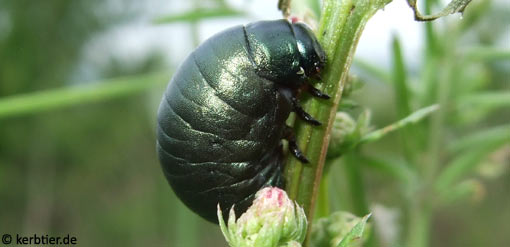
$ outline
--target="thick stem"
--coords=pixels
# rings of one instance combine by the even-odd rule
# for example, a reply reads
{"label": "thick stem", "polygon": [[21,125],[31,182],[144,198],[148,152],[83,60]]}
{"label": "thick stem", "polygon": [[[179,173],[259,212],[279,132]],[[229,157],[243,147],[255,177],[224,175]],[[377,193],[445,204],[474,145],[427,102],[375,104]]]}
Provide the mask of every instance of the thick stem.
{"label": "thick stem", "polygon": [[[358,154],[355,150],[344,155],[344,161],[346,177],[350,193],[349,199],[351,202],[352,207],[351,209],[354,214],[361,217],[366,215],[370,212],[369,205],[366,199],[365,191],[365,187],[363,183],[363,179],[361,167],[362,165]],[[369,237],[363,246],[370,247],[375,245],[376,239],[376,235],[374,231],[371,231]]]}
{"label": "thick stem", "polygon": [[329,216],[330,212],[329,188],[328,185],[330,180],[329,179],[329,175],[325,174],[320,182],[321,182],[318,196],[317,201],[317,208],[315,217],[320,218]]}
{"label": "thick stem", "polygon": [[378,10],[383,7],[392,0],[324,0],[322,14],[317,35],[328,58],[327,64],[322,75],[324,79],[320,85],[320,89],[333,97],[329,101],[319,100],[304,100],[303,108],[322,123],[322,126],[314,127],[297,119],[294,128],[296,132],[298,144],[310,161],[310,164],[304,165],[293,157],[289,156],[286,167],[287,191],[291,198],[297,200],[299,204],[303,206],[309,222],[313,222],[314,209],[329,140],[330,132],[348,73],[356,47],[364,27],[369,18]]}
{"label": "thick stem", "polygon": [[408,227],[409,227],[406,246],[421,247],[427,247],[428,243],[430,227],[431,214],[430,209],[422,205],[415,203],[410,207],[409,223]]}
{"label": "thick stem", "polygon": [[366,200],[365,195],[365,187],[362,180],[362,176],[360,168],[361,164],[360,162],[357,162],[357,155],[352,153],[344,155],[344,162],[347,182],[348,182],[350,193],[350,199],[352,207],[351,209],[353,213],[359,216],[363,216],[369,213],[369,206]]}

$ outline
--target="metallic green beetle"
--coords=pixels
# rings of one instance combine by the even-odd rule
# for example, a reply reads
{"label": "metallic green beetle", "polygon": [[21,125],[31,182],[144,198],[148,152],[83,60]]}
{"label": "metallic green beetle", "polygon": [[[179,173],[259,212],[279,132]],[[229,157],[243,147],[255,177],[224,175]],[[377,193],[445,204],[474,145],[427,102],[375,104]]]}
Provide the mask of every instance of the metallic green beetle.
{"label": "metallic green beetle", "polygon": [[290,23],[286,20],[253,22],[245,26],[232,27],[211,37],[190,54],[180,66],[167,87],[158,111],[157,146],[158,155],[166,178],[177,195],[190,209],[211,222],[217,222],[216,209],[218,202],[225,216],[234,204],[238,216],[250,206],[256,191],[266,186],[283,187],[282,166],[283,153],[281,139],[289,140],[289,151],[303,162],[308,162],[298,148],[292,131],[285,123],[291,111],[312,125],[321,125],[302,109],[297,98],[300,92],[304,90],[317,97],[326,99],[330,97],[307,83],[310,77],[318,77],[325,63],[325,54],[311,30],[302,23]]}

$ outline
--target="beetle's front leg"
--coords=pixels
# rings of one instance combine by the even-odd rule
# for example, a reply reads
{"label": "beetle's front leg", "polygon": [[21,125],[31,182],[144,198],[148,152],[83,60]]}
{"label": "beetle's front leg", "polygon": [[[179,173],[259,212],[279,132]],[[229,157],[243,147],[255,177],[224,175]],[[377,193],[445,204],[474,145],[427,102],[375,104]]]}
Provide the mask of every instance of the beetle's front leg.
{"label": "beetle's front leg", "polygon": [[298,116],[305,121],[313,125],[318,126],[322,124],[318,121],[319,120],[314,119],[311,115],[304,111],[305,110],[301,107],[299,99],[297,97],[302,89],[292,89],[284,87],[280,87],[279,90],[280,94],[290,103],[292,110]]}

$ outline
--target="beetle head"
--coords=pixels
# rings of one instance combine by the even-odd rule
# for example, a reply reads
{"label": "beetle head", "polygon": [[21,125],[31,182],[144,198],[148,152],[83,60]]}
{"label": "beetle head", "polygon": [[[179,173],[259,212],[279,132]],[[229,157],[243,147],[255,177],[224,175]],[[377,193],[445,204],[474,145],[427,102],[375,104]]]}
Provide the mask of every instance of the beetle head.
{"label": "beetle head", "polygon": [[300,64],[304,71],[306,77],[318,77],[321,71],[324,67],[326,62],[326,57],[325,53],[314,34],[306,24],[300,22],[296,23],[291,23],[300,55]]}

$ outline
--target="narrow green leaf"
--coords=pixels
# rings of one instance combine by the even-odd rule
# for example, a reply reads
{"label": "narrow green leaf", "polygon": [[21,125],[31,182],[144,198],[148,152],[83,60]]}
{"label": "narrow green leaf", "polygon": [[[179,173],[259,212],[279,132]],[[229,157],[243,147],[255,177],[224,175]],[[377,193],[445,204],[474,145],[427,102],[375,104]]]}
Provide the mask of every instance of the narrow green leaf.
{"label": "narrow green leaf", "polygon": [[458,107],[473,107],[471,106],[480,107],[488,107],[493,108],[497,107],[510,106],[510,92],[482,92],[484,93],[479,93],[466,96],[460,98],[457,103]]}
{"label": "narrow green leaf", "polygon": [[439,200],[444,204],[448,204],[463,200],[470,199],[479,199],[483,194],[484,189],[482,184],[478,180],[470,179],[461,182],[452,186],[448,188],[443,192],[439,196]]}
{"label": "narrow green leaf", "polygon": [[481,161],[485,158],[492,152],[501,146],[507,144],[508,142],[506,139],[483,146],[478,146],[460,153],[459,155],[448,164],[445,167],[441,172],[437,178],[435,184],[436,190],[440,192],[444,191],[450,186],[457,181],[466,174],[472,171],[478,165],[482,163]]}
{"label": "narrow green leaf", "polygon": [[399,121],[380,129],[371,132],[361,138],[359,144],[377,141],[378,140],[386,135],[407,125],[419,122],[421,120],[435,111],[439,109],[439,105],[432,105],[427,107],[420,109],[414,112],[405,118],[400,120]]}
{"label": "narrow green leaf", "polygon": [[490,61],[505,60],[509,60],[510,58],[510,50],[493,47],[473,47],[468,50],[467,49],[464,53],[467,59],[478,61]]}
{"label": "narrow green leaf", "polygon": [[204,9],[194,9],[187,12],[177,14],[173,15],[163,16],[156,19],[154,21],[155,24],[163,24],[179,22],[194,22],[203,20],[208,19],[222,18],[231,17],[237,17],[246,15],[246,12],[224,7],[226,8]]}
{"label": "narrow green leaf", "polygon": [[350,244],[355,240],[360,239],[363,234],[367,221],[371,215],[372,214],[367,214],[369,215],[364,216],[351,230],[340,242],[338,246],[339,247],[347,247],[351,246]]}
{"label": "narrow green leaf", "polygon": [[448,149],[453,152],[458,152],[465,149],[470,148],[476,148],[481,146],[490,145],[491,143],[510,142],[510,125],[506,125],[502,126],[498,126],[493,128],[485,129],[481,131],[473,133],[469,135],[456,140],[449,145]]}
{"label": "narrow green leaf", "polygon": [[[392,77],[394,82],[393,85],[395,96],[395,101],[398,118],[403,118],[411,114],[410,91],[408,87],[407,71],[401,47],[400,42],[397,36],[394,36],[392,44],[393,56],[393,72]],[[419,133],[415,126],[408,125],[400,127],[402,129],[399,136],[403,143],[404,155],[407,159],[407,163],[411,164],[415,164],[416,150],[419,150],[416,146],[416,140],[420,138]]]}
{"label": "narrow green leaf", "polygon": [[3,118],[36,113],[62,108],[74,105],[101,101],[126,96],[144,91],[157,86],[162,86],[168,82],[169,73],[152,73],[148,74],[134,76],[110,79],[91,83],[81,86],[68,87],[19,95],[17,95],[0,98],[0,119]]}
{"label": "narrow green leaf", "polygon": [[409,90],[407,86],[407,77],[404,59],[402,53],[400,42],[398,37],[394,36],[392,44],[393,56],[393,72],[394,90],[396,98],[396,106],[399,118],[403,118],[411,113],[409,98]]}

